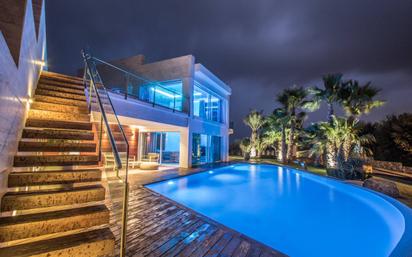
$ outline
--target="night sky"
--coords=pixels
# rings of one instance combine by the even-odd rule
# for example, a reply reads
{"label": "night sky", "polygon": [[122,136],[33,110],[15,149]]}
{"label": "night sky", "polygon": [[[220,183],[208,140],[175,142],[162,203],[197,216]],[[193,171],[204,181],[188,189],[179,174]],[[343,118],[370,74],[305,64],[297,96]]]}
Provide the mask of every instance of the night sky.
{"label": "night sky", "polygon": [[[374,0],[316,1],[308,0],[294,1],[282,0],[152,0],[148,1],[126,0],[119,1],[99,0],[47,0],[46,6],[49,70],[73,74],[82,64],[80,49],[88,45],[96,56],[110,60],[144,53],[148,62],[190,54],[232,87],[230,119],[235,122],[235,138],[245,137],[249,132],[242,122],[243,117],[252,109],[264,110],[267,114],[276,107],[275,96],[281,89],[296,84],[302,86],[321,85],[321,75],[333,72],[343,72],[346,79],[357,79],[363,82],[370,81],[382,90],[380,98],[387,101],[386,105],[366,116],[365,120],[379,120],[391,113],[412,112],[412,0]],[[326,118],[326,111],[322,109],[309,115],[309,122]]]}

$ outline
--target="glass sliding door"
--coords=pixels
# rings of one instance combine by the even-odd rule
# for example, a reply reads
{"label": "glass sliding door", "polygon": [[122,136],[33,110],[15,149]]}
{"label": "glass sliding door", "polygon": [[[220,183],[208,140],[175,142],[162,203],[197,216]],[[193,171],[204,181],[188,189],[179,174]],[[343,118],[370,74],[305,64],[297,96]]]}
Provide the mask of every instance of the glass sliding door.
{"label": "glass sliding door", "polygon": [[163,132],[162,135],[162,143],[163,143],[161,163],[166,164],[178,164],[179,162],[180,148],[180,133],[178,132]]}
{"label": "glass sliding door", "polygon": [[160,155],[162,146],[161,133],[155,132],[143,132],[141,137],[141,153],[140,157],[141,161],[150,162],[159,162],[160,160]]}
{"label": "glass sliding door", "polygon": [[221,161],[221,137],[202,134],[197,133],[193,133],[192,140],[192,164],[201,164],[214,162]]}
{"label": "glass sliding door", "polygon": [[207,136],[203,134],[199,134],[195,133],[193,134],[192,145],[192,163],[198,164],[202,163],[206,163],[208,159],[207,152]]}
{"label": "glass sliding door", "polygon": [[157,162],[161,164],[179,164],[180,146],[180,132],[142,132],[141,137],[140,160],[144,162]]}
{"label": "glass sliding door", "polygon": [[211,143],[210,148],[211,152],[210,157],[211,155],[211,162],[214,162],[221,161],[221,137],[217,136],[211,136]]}

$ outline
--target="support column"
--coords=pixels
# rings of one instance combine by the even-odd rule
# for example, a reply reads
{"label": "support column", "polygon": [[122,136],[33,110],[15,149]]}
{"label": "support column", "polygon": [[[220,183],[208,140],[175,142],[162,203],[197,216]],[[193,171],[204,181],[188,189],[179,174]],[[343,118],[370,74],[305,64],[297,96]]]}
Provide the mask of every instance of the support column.
{"label": "support column", "polygon": [[192,133],[190,133],[190,129],[189,128],[185,128],[180,131],[180,148],[179,163],[179,167],[184,168],[190,168],[192,163]]}

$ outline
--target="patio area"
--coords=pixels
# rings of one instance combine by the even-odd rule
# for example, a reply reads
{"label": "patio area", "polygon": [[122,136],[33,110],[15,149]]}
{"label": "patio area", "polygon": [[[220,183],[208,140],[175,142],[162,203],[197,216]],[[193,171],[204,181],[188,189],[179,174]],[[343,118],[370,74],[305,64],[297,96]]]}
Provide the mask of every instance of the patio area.
{"label": "patio area", "polygon": [[[149,183],[200,172],[213,167],[209,165],[199,168],[187,169],[162,167],[156,171],[144,171],[136,169],[130,171],[129,179],[130,185],[127,234],[127,256],[234,256],[238,257],[245,256],[286,256],[250,238],[218,223],[146,188],[142,185]],[[115,233],[117,238],[119,233]],[[212,165],[215,167],[220,165]]]}

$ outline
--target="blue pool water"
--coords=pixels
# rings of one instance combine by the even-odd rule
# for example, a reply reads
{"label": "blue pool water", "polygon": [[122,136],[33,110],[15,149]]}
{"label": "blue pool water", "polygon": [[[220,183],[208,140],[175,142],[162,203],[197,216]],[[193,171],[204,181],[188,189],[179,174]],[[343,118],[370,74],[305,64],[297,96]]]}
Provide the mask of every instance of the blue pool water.
{"label": "blue pool water", "polygon": [[409,208],[390,198],[367,190],[331,179],[292,169],[271,165],[260,165],[238,164],[188,176],[147,185],[147,187],[171,199],[271,247],[291,256],[302,257],[308,256],[313,257],[333,256],[338,257],[360,256],[364,257],[395,256],[410,256],[412,243],[406,233],[406,228],[410,229],[411,212]]}

